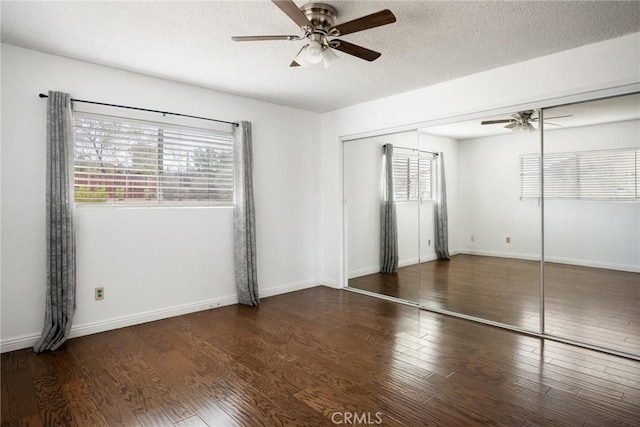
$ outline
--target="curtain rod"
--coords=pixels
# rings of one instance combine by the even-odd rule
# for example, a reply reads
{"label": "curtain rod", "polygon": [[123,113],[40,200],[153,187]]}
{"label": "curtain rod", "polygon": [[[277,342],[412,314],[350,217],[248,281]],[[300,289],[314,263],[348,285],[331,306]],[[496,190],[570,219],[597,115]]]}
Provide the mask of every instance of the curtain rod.
{"label": "curtain rod", "polygon": [[425,150],[421,150],[404,147],[393,147],[396,149],[401,149],[420,152],[425,153],[431,154],[435,156],[437,156],[440,154],[436,152],[432,152]]}
{"label": "curtain rod", "polygon": [[[72,98],[71,101],[76,102],[92,104],[120,108],[136,110],[163,114],[164,115],[172,115],[177,116],[197,119],[229,124],[238,127],[239,123],[203,117],[196,116],[170,112],[136,107],[105,103],[100,102],[75,99]],[[41,93],[39,95],[40,98],[48,98],[48,95]]]}

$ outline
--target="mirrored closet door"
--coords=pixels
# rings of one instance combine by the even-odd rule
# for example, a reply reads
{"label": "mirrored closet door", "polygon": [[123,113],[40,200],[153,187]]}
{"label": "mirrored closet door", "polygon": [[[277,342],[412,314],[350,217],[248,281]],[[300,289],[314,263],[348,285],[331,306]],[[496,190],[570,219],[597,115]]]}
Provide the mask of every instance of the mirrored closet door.
{"label": "mirrored closet door", "polygon": [[489,117],[421,128],[414,131],[344,142],[344,180],[347,277],[349,287],[410,302],[422,308],[602,349],[619,354],[640,356],[640,94],[633,94],[538,110],[521,110]]}
{"label": "mirrored closet door", "polygon": [[411,302],[418,303],[420,234],[419,198],[424,188],[419,183],[418,132],[410,131],[367,138],[345,141],[343,148],[345,213],[347,281],[349,287]]}
{"label": "mirrored closet door", "polygon": [[[638,172],[640,165],[640,95],[635,94],[545,109],[544,154],[545,333],[626,353],[640,355],[640,179]],[[539,188],[531,188],[530,198],[539,196]],[[549,121],[563,126],[546,125]]]}
{"label": "mirrored closet door", "polygon": [[[524,154],[540,154],[540,136],[537,112],[531,110],[420,129],[420,149],[439,153],[437,165],[441,168],[435,176],[439,195],[433,200],[437,207],[425,209],[424,215],[438,216],[437,204],[446,201],[447,229],[443,230],[447,235],[449,259],[443,259],[427,247],[420,271],[420,304],[425,308],[443,310],[535,332],[540,330],[540,306],[541,212],[539,200],[523,199],[521,192],[521,166]],[[439,190],[446,185],[446,191]]]}

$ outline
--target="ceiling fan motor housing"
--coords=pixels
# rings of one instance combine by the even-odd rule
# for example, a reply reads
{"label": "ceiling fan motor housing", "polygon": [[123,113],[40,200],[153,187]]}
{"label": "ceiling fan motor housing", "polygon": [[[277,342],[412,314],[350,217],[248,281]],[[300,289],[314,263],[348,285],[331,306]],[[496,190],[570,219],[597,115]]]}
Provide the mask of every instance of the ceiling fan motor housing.
{"label": "ceiling fan motor housing", "polygon": [[309,3],[302,6],[300,9],[302,11],[312,24],[316,32],[320,32],[326,35],[328,31],[334,24],[335,19],[337,16],[337,12],[335,8],[327,4],[321,3]]}

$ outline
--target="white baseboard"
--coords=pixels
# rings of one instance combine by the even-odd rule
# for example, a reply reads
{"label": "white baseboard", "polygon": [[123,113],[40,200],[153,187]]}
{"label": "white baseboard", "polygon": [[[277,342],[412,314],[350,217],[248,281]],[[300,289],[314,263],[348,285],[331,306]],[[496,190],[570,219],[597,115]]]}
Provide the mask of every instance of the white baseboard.
{"label": "white baseboard", "polygon": [[[438,259],[436,254],[432,254],[430,255],[421,257],[420,260],[421,263],[433,261]],[[450,253],[450,255],[453,255],[453,253]]]}
{"label": "white baseboard", "polygon": [[640,266],[596,261],[562,257],[558,257],[546,256],[545,261],[553,263],[568,264],[579,266],[598,268],[621,271],[637,273],[640,273]]}
{"label": "white baseboard", "polygon": [[409,265],[413,265],[419,263],[419,258],[417,257],[413,258],[412,258],[401,260],[399,260],[398,264],[398,268],[404,267]]}
{"label": "white baseboard", "polygon": [[[587,267],[607,269],[620,271],[640,273],[640,266],[589,260],[565,257],[545,256],[545,262],[573,265]],[[540,260],[540,256],[532,254],[491,251],[471,249],[462,249],[458,252],[464,254],[496,257],[516,259],[536,261]]]}
{"label": "white baseboard", "polygon": [[260,298],[265,298],[278,295],[296,291],[318,286],[320,285],[320,281],[314,279],[310,280],[288,284],[275,286],[263,289],[260,289]]}
{"label": "white baseboard", "polygon": [[[238,303],[237,295],[222,297],[143,312],[90,323],[73,325],[68,338],[74,338],[140,324],[224,306],[232,305]],[[0,340],[0,353],[33,347],[40,337],[40,333],[24,335]],[[264,298],[317,286],[319,285],[317,279],[289,284],[269,287],[260,290],[260,297]]]}
{"label": "white baseboard", "polygon": [[[348,274],[348,279],[351,279],[363,276],[372,274],[379,273],[381,269],[381,265],[373,266],[361,269],[350,271]],[[406,259],[398,261],[398,267],[400,268],[405,267],[410,265],[414,265],[418,263],[418,257],[414,258]],[[436,253],[427,255],[421,257],[419,262],[428,262],[433,261],[437,259]],[[451,252],[451,256],[459,252],[458,251],[456,250]],[[324,279],[322,283],[327,283]]]}
{"label": "white baseboard", "polygon": [[373,266],[360,269],[351,271],[348,274],[348,279],[350,279],[359,277],[380,272],[381,268],[380,264],[375,266]]}
{"label": "white baseboard", "polygon": [[23,335],[16,337],[7,339],[0,342],[0,352],[3,353],[26,348],[34,346],[39,338],[41,334],[29,334],[27,335]]}
{"label": "white baseboard", "polygon": [[338,285],[336,280],[327,278],[324,278],[320,279],[320,284],[323,286],[331,287],[332,288],[339,289],[342,287],[338,286]]}
{"label": "white baseboard", "polygon": [[486,250],[470,249],[465,248],[458,251],[459,254],[463,254],[494,257],[514,259],[527,260],[535,261],[540,259],[539,255],[535,255],[524,253],[509,252],[491,251]]}

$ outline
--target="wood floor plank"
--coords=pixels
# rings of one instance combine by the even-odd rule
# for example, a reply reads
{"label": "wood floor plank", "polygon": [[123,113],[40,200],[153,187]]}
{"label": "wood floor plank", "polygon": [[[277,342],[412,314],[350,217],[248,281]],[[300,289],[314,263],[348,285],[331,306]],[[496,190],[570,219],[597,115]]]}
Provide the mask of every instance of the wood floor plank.
{"label": "wood floor plank", "polygon": [[194,416],[179,422],[174,425],[177,427],[208,427],[208,424],[203,421],[198,415]]}
{"label": "wood floor plank", "polygon": [[194,409],[199,418],[203,420],[208,426],[215,427],[240,427],[240,425],[221,408],[216,402],[216,401],[202,395],[198,395],[194,394],[189,397],[189,403]]}
{"label": "wood floor plank", "polygon": [[54,374],[48,374],[40,372],[36,374],[32,374],[32,381],[38,404],[42,421],[46,426],[55,425],[73,426],[77,425],[71,412],[69,402],[62,388],[64,384],[60,382]]}
{"label": "wood floor plank", "polygon": [[364,425],[362,420],[380,413],[384,426],[453,425],[555,426],[609,425],[628,426],[640,418],[640,379],[638,362],[433,313],[350,292],[320,287],[264,299],[259,307],[229,306],[80,338],[73,339],[56,352],[36,355],[30,350],[2,354],[2,425],[88,426],[187,425],[230,426],[332,426],[332,415]]}
{"label": "wood floor plank", "polygon": [[44,427],[45,425],[42,421],[40,415],[32,415],[34,416],[25,417],[18,420],[17,425],[19,427]]}
{"label": "wood floor plank", "polygon": [[135,427],[140,426],[140,423],[135,415],[127,404],[121,399],[110,402],[100,407],[100,410],[108,421],[110,427],[112,426],[127,427]]}
{"label": "wood floor plank", "polygon": [[74,419],[79,425],[86,426],[100,426],[109,427],[109,422],[105,417],[105,413],[101,410],[102,405],[97,400],[93,399],[93,395],[87,383],[83,380],[76,381],[64,384],[62,388],[69,403],[69,407]]}
{"label": "wood floor plank", "polygon": [[17,420],[39,414],[39,408],[29,369],[25,367],[20,369],[12,370],[3,375],[6,377],[7,405],[9,420]]}
{"label": "wood floor plank", "polygon": [[0,392],[1,407],[0,408],[0,424],[4,424],[10,422],[9,411],[9,400],[7,386],[3,384],[1,387]]}
{"label": "wood floor plank", "polygon": [[[539,326],[539,296],[540,264],[536,261],[459,254],[451,257],[449,261],[437,260],[401,267],[396,274],[372,274],[350,279],[348,286],[419,303],[428,308],[443,309],[536,331]],[[640,319],[637,307],[640,306],[640,273],[637,273],[546,262],[545,267],[545,328],[547,333],[632,354],[640,355]]]}
{"label": "wood floor plank", "polygon": [[160,409],[153,409],[148,411],[137,414],[136,417],[140,424],[145,427],[167,427],[175,425],[168,416]]}

